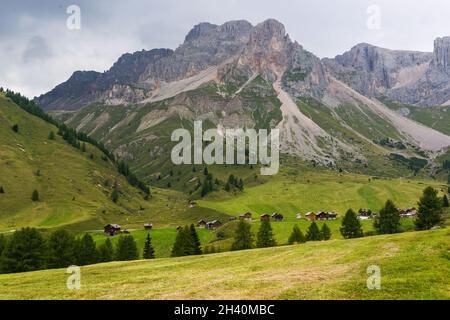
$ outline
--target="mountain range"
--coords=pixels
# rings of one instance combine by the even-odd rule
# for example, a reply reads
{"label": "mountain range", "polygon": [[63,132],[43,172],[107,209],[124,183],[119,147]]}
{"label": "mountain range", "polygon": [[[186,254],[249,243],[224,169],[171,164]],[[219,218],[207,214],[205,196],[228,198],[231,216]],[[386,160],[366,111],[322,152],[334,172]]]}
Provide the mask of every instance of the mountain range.
{"label": "mountain range", "polygon": [[57,116],[70,126],[87,133],[114,150],[115,154],[131,163],[136,170],[149,180],[169,170],[168,157],[172,145],[169,139],[172,130],[180,127],[191,128],[193,120],[203,120],[207,126],[258,128],[280,128],[282,152],[317,164],[372,173],[384,173],[397,170],[399,165],[416,171],[430,164],[443,153],[447,152],[450,141],[448,124],[450,99],[450,37],[435,39],[434,52],[422,52],[390,50],[367,44],[359,44],[333,59],[319,58],[291,39],[280,22],[270,19],[254,26],[246,21],[232,21],[219,25],[203,23],[194,26],[177,49],[157,49],[123,54],[107,72],[77,71],[66,81],[34,100],[45,110]]}

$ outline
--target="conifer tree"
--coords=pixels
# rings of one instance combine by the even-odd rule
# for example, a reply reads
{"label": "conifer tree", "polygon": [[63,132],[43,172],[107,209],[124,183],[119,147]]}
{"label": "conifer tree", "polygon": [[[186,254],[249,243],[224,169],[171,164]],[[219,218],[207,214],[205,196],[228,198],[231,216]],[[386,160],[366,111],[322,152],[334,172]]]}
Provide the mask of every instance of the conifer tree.
{"label": "conifer tree", "polygon": [[194,246],[192,237],[189,226],[185,226],[184,228],[178,231],[176,239],[174,244],[172,248],[172,251],[171,256],[174,257],[185,256],[194,254]]}
{"label": "conifer tree", "polygon": [[309,227],[307,232],[306,237],[307,241],[318,241],[322,240],[322,236],[320,231],[315,221],[313,221]]}
{"label": "conifer tree", "polygon": [[99,262],[108,262],[113,261],[114,257],[114,249],[112,244],[109,238],[107,238],[104,244],[100,245],[98,248],[98,252]]}
{"label": "conifer tree", "polygon": [[112,195],[111,193],[111,198],[114,203],[117,203],[119,199],[119,194],[117,182],[114,185]]}
{"label": "conifer tree", "polygon": [[78,264],[81,265],[88,265],[97,263],[99,259],[98,255],[98,251],[97,251],[95,242],[90,234],[86,233],[87,234],[84,234],[82,238],[77,240],[77,250]]}
{"label": "conifer tree", "polygon": [[391,200],[387,200],[387,201],[383,209],[380,210],[379,216],[375,219],[374,223],[374,227],[379,234],[389,234],[398,233],[400,230],[400,217],[397,209],[395,205]]}
{"label": "conifer tree", "polygon": [[19,131],[19,127],[18,124],[14,124],[12,127],[12,130],[16,133],[20,132]]}
{"label": "conifer tree", "polygon": [[45,265],[45,255],[46,249],[45,242],[41,234],[37,229],[31,228],[24,228],[15,232],[8,240],[0,258],[0,271],[4,273],[24,272],[42,269]]}
{"label": "conifer tree", "polygon": [[356,213],[351,209],[349,209],[346,213],[342,221],[340,231],[343,237],[346,239],[362,237],[363,235],[362,227],[360,222],[357,217]]}
{"label": "conifer tree", "polygon": [[417,219],[415,220],[416,230],[428,230],[442,222],[442,200],[438,197],[437,192],[433,187],[427,187],[423,192],[423,194],[418,203],[418,212]]}
{"label": "conifer tree", "polygon": [[190,232],[193,244],[193,254],[198,255],[198,254],[202,254],[201,243],[198,235],[195,228],[194,224],[191,224],[190,227]]}
{"label": "conifer tree", "polygon": [[137,246],[135,241],[132,235],[121,235],[118,240],[115,252],[115,260],[120,261],[138,260],[139,256]]}
{"label": "conifer tree", "polygon": [[81,151],[84,152],[86,152],[86,144],[84,143],[82,143],[81,147]]}
{"label": "conifer tree", "polygon": [[7,240],[6,242],[6,237],[2,234],[0,234],[0,258],[1,256],[3,251],[6,246]]}
{"label": "conifer tree", "polygon": [[151,238],[149,233],[148,232],[144,246],[143,253],[143,258],[146,259],[154,259],[155,257],[154,253],[155,253],[151,242]]}
{"label": "conifer tree", "polygon": [[39,194],[37,190],[34,190],[32,194],[31,199],[34,203],[35,202],[39,201]]}
{"label": "conifer tree", "polygon": [[238,189],[242,192],[244,189],[244,184],[242,179],[239,179],[239,182],[237,184]]}
{"label": "conifer tree", "polygon": [[61,229],[56,231],[51,234],[47,241],[47,255],[46,253],[47,267],[50,268],[65,268],[77,263],[77,244],[74,236],[65,230]]}
{"label": "conifer tree", "polygon": [[327,224],[325,222],[322,226],[321,231],[321,240],[325,240],[325,241],[330,239],[331,237],[331,231]]}
{"label": "conifer tree", "polygon": [[233,251],[240,250],[244,250],[253,248],[253,241],[254,243],[253,235],[251,231],[251,225],[244,221],[242,220],[238,222],[237,228],[235,232],[234,241],[231,247],[232,252]]}
{"label": "conifer tree", "polygon": [[271,247],[276,246],[276,242],[274,238],[272,228],[270,222],[271,221],[265,220],[261,222],[261,224],[259,230],[257,234],[257,240],[256,244],[258,248],[260,248]]}
{"label": "conifer tree", "polygon": [[296,225],[294,225],[291,235],[290,235],[288,240],[288,244],[292,245],[293,244],[297,244],[306,242],[306,239],[299,227]]}
{"label": "conifer tree", "polygon": [[[444,195],[443,198],[443,207],[448,208],[449,206],[449,201],[447,195]],[[1,194],[1,190],[0,188],[0,192]]]}
{"label": "conifer tree", "polygon": [[4,188],[2,187],[4,186],[0,186],[0,194],[4,194],[5,192]]}
{"label": "conifer tree", "polygon": [[54,140],[55,139],[55,135],[53,131],[51,131],[48,136],[49,141],[50,140]]}

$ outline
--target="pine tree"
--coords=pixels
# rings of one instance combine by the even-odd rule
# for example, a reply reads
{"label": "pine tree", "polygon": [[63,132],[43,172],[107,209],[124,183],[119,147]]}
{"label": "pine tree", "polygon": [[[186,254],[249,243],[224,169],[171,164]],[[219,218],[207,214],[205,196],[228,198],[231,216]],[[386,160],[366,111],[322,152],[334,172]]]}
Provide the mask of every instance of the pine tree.
{"label": "pine tree", "polygon": [[417,218],[415,221],[416,229],[419,230],[428,230],[442,222],[442,200],[438,197],[437,192],[433,187],[427,187],[423,192],[423,194],[418,203],[419,208]]}
{"label": "pine tree", "polygon": [[46,259],[48,268],[65,268],[78,263],[77,260],[77,244],[74,236],[68,232],[64,230],[58,230],[51,234],[47,241],[47,252]]}
{"label": "pine tree", "polygon": [[307,241],[318,241],[322,240],[321,236],[322,236],[320,231],[315,221],[313,221],[309,227],[307,232],[306,237]]}
{"label": "pine tree", "polygon": [[113,261],[114,257],[114,249],[112,244],[109,238],[107,238],[104,244],[100,245],[98,249],[98,252],[99,262],[108,262]]}
{"label": "pine tree", "polygon": [[50,140],[54,140],[55,139],[55,135],[53,131],[51,131],[48,136],[49,141]]}
{"label": "pine tree", "polygon": [[[6,246],[7,243],[6,238],[3,234],[0,234],[0,258],[1,256],[3,251]],[[1,261],[1,257],[0,259]]]}
{"label": "pine tree", "polygon": [[325,222],[322,226],[321,231],[321,239],[326,241],[327,239],[328,241],[331,237],[331,231],[327,224]]}
{"label": "pine tree", "polygon": [[95,243],[91,235],[86,233],[87,234],[84,234],[82,238],[77,241],[77,250],[78,264],[81,265],[88,265],[97,263],[99,259],[98,254]]}
{"label": "pine tree", "polygon": [[190,229],[187,225],[184,228],[179,231],[178,231],[176,239],[174,244],[172,248],[171,256],[174,257],[185,256],[194,254],[194,246],[193,239],[191,235]]}
{"label": "pine tree", "polygon": [[305,237],[300,229],[297,225],[294,225],[292,232],[288,240],[288,244],[292,245],[293,244],[297,244],[306,242],[306,241]]}
{"label": "pine tree", "polygon": [[245,221],[241,220],[238,224],[235,232],[234,241],[231,247],[232,252],[233,251],[240,250],[244,250],[253,248],[253,241],[254,243],[253,235],[251,231],[251,225]]}
{"label": "pine tree", "polygon": [[46,250],[45,246],[45,242],[38,230],[33,228],[24,228],[15,232],[14,232],[7,242],[0,259],[0,268],[1,272],[5,273],[24,272],[42,269],[45,265],[45,254]]}
{"label": "pine tree", "polygon": [[195,255],[202,254],[201,243],[198,235],[195,228],[194,224],[191,224],[190,227],[190,233],[192,238],[193,246],[193,252]]}
{"label": "pine tree", "polygon": [[32,197],[31,198],[33,202],[35,202],[39,201],[39,194],[37,190],[34,190],[32,194]]}
{"label": "pine tree", "polygon": [[346,213],[342,221],[340,231],[343,237],[346,239],[362,237],[363,236],[363,232],[361,224],[357,217],[356,213],[351,209],[349,209]]}
{"label": "pine tree", "polygon": [[116,248],[115,253],[115,260],[120,261],[138,260],[139,256],[137,246],[135,241],[132,235],[123,235],[119,237]]}
{"label": "pine tree", "polygon": [[389,234],[398,233],[400,230],[400,217],[398,213],[397,209],[395,205],[391,200],[387,200],[387,201],[383,209],[380,210],[379,216],[375,219],[374,223],[374,227],[379,234]]}
{"label": "pine tree", "polygon": [[239,179],[239,182],[237,184],[238,189],[242,192],[244,189],[244,184],[242,179]]}
{"label": "pine tree", "polygon": [[114,203],[117,203],[119,199],[119,193],[117,184],[116,182],[113,188],[113,191],[111,195],[111,198]]}
{"label": "pine tree", "polygon": [[12,130],[16,133],[20,132],[19,131],[19,127],[18,124],[14,124],[12,127]]}
{"label": "pine tree", "polygon": [[0,194],[4,194],[5,192],[3,186],[0,186]]}
{"label": "pine tree", "polygon": [[261,222],[261,224],[259,230],[257,234],[257,240],[256,244],[258,248],[272,247],[277,245],[273,235],[273,231],[270,223],[267,219]]}
{"label": "pine tree", "polygon": [[155,258],[153,246],[152,246],[150,234],[148,232],[147,237],[144,245],[143,254],[143,258],[146,259],[153,259]]}
{"label": "pine tree", "polygon": [[[447,195],[444,195],[443,197],[442,206],[446,208],[450,207],[449,206],[449,201]],[[0,188],[0,194],[1,192],[1,186]]]}

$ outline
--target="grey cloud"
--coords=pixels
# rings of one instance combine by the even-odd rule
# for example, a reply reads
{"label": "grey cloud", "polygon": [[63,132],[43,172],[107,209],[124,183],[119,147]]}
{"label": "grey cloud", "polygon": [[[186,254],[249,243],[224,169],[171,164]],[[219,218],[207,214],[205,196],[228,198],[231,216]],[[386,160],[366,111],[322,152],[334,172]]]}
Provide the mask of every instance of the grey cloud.
{"label": "grey cloud", "polygon": [[40,36],[33,36],[28,42],[27,46],[24,51],[22,55],[22,59],[24,63],[31,63],[36,62],[36,63],[40,61],[45,60],[51,57],[51,51],[47,44],[45,39]]}

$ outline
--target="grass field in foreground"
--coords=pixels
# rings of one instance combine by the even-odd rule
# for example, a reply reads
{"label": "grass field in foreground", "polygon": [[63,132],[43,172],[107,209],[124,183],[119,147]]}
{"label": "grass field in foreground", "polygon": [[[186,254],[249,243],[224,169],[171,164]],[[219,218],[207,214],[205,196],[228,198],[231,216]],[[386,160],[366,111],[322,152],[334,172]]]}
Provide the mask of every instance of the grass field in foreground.
{"label": "grass field in foreground", "polygon": [[[65,269],[50,270],[0,276],[0,299],[450,299],[450,229],[378,236],[349,240],[334,240],[326,242],[313,242],[299,245],[197,256],[147,261],[117,262],[81,267],[81,290],[70,291],[66,287],[67,274]],[[381,268],[381,290],[367,290],[367,266],[376,265]]]}

